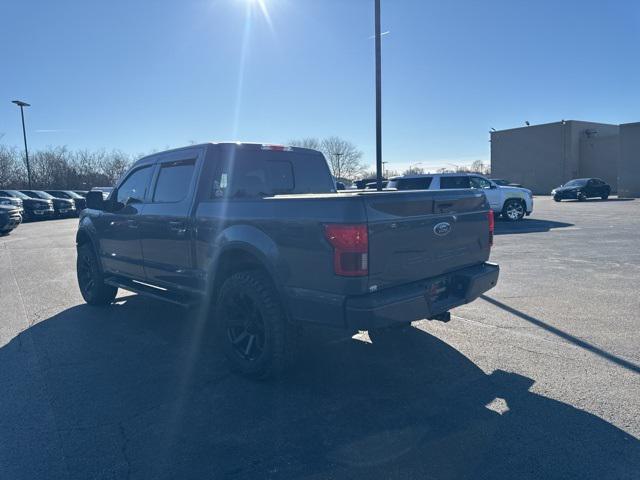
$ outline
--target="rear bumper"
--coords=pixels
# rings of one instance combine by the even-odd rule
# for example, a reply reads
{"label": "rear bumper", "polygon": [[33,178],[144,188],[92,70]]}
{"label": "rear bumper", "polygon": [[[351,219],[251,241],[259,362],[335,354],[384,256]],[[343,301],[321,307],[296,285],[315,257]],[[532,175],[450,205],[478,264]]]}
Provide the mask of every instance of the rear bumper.
{"label": "rear bumper", "polygon": [[489,262],[455,271],[445,275],[387,289],[367,295],[347,298],[345,304],[345,319],[348,328],[365,330],[434,317],[458,306],[471,302],[496,285],[499,275],[499,266]]}

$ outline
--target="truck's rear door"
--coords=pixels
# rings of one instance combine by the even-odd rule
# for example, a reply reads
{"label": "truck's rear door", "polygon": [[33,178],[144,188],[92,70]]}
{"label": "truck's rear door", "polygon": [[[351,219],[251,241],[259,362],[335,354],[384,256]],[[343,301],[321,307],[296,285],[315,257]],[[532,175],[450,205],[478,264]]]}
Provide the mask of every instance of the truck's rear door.
{"label": "truck's rear door", "polygon": [[442,191],[410,191],[361,193],[366,205],[369,226],[369,271],[370,287],[383,288],[433,277],[461,268],[487,261],[490,251],[488,207],[485,195],[473,190],[446,190]]}

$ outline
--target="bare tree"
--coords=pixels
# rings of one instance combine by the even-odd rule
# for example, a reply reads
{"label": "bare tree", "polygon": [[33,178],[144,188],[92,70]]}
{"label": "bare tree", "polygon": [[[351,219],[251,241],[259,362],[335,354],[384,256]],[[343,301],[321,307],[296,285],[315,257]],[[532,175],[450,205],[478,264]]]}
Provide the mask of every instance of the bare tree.
{"label": "bare tree", "polygon": [[336,178],[353,180],[363,174],[366,170],[366,166],[362,160],[363,154],[355,145],[350,142],[339,137],[334,136],[324,139],[321,143],[320,149],[329,163],[330,168],[333,174]]}
{"label": "bare tree", "polygon": [[366,174],[366,166],[362,159],[363,153],[352,143],[335,135],[321,140],[317,138],[311,137],[304,138],[297,140],[292,140],[288,143],[293,146],[314,149],[322,152],[326,159],[333,175],[336,178],[346,180],[353,180]]}
{"label": "bare tree", "polygon": [[470,169],[473,173],[474,172],[482,174],[490,174],[490,166],[486,164],[481,160],[476,160],[471,164]]}
{"label": "bare tree", "polygon": [[411,167],[410,167],[403,172],[403,175],[417,175],[424,174],[425,172],[424,168],[415,166]]}
{"label": "bare tree", "polygon": [[11,148],[0,144],[0,187],[5,188],[12,187],[20,176],[20,165],[18,160],[19,156],[15,148]]}
{"label": "bare tree", "polygon": [[114,150],[106,155],[102,163],[102,170],[108,180],[108,185],[114,185],[118,180],[127,170],[130,166],[132,162],[131,158],[123,152],[116,150]]}
{"label": "bare tree", "polygon": [[318,138],[310,137],[299,139],[295,139],[288,142],[289,145],[303,148],[307,148],[317,150],[321,150],[321,142]]}

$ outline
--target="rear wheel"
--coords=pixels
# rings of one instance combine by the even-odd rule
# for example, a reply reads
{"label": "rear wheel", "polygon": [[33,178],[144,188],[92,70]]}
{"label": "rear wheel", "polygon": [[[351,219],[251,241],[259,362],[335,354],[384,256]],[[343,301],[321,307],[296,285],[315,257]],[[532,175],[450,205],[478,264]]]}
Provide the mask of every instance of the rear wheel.
{"label": "rear wheel", "polygon": [[113,302],[117,293],[117,288],[105,284],[103,275],[99,267],[98,261],[94,251],[90,244],[83,244],[78,247],[77,254],[77,278],[79,287],[84,300],[91,305],[107,305]]}
{"label": "rear wheel", "polygon": [[609,196],[609,194],[607,193],[601,196],[602,201],[603,200],[607,200]]}
{"label": "rear wheel", "polygon": [[260,271],[245,271],[233,274],[222,285],[216,303],[216,318],[222,335],[223,349],[231,370],[251,378],[266,378],[279,376],[286,370],[292,354],[289,342],[291,334],[288,330],[287,320],[279,297],[268,276]]}
{"label": "rear wheel", "polygon": [[524,204],[521,200],[517,199],[510,199],[505,202],[502,212],[502,215],[506,220],[511,221],[518,221],[522,219],[525,215],[525,208]]}

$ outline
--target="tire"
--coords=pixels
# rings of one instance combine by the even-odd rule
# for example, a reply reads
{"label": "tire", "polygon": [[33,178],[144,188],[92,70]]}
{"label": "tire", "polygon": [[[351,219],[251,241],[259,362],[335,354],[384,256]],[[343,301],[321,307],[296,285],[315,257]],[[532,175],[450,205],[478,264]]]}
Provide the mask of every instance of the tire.
{"label": "tire", "polygon": [[247,377],[257,379],[277,378],[283,375],[289,366],[293,355],[291,341],[292,336],[280,298],[269,277],[261,271],[252,270],[235,273],[225,280],[218,294],[215,311],[224,354],[232,371]]}
{"label": "tire", "polygon": [[411,324],[403,324],[401,325],[388,327],[368,330],[368,335],[373,345],[398,348],[405,342],[405,338],[412,327]]}
{"label": "tire", "polygon": [[606,195],[602,195],[601,198],[603,200],[608,200],[609,194],[604,194]]}
{"label": "tire", "polygon": [[553,198],[555,202],[561,202],[561,198],[557,196],[554,196]]}
{"label": "tire", "polygon": [[578,201],[582,201],[580,202],[587,200],[587,198],[585,194],[581,192],[577,195],[577,197]]}
{"label": "tire", "polygon": [[99,306],[110,305],[114,300],[117,293],[117,288],[104,283],[104,277],[101,270],[95,253],[91,245],[87,243],[79,246],[77,250],[77,277],[78,283],[82,296],[87,304]]}
{"label": "tire", "polygon": [[510,199],[505,202],[502,212],[502,216],[508,221],[512,221],[513,222],[522,220],[526,213],[526,209],[524,204],[522,200],[516,199]]}

